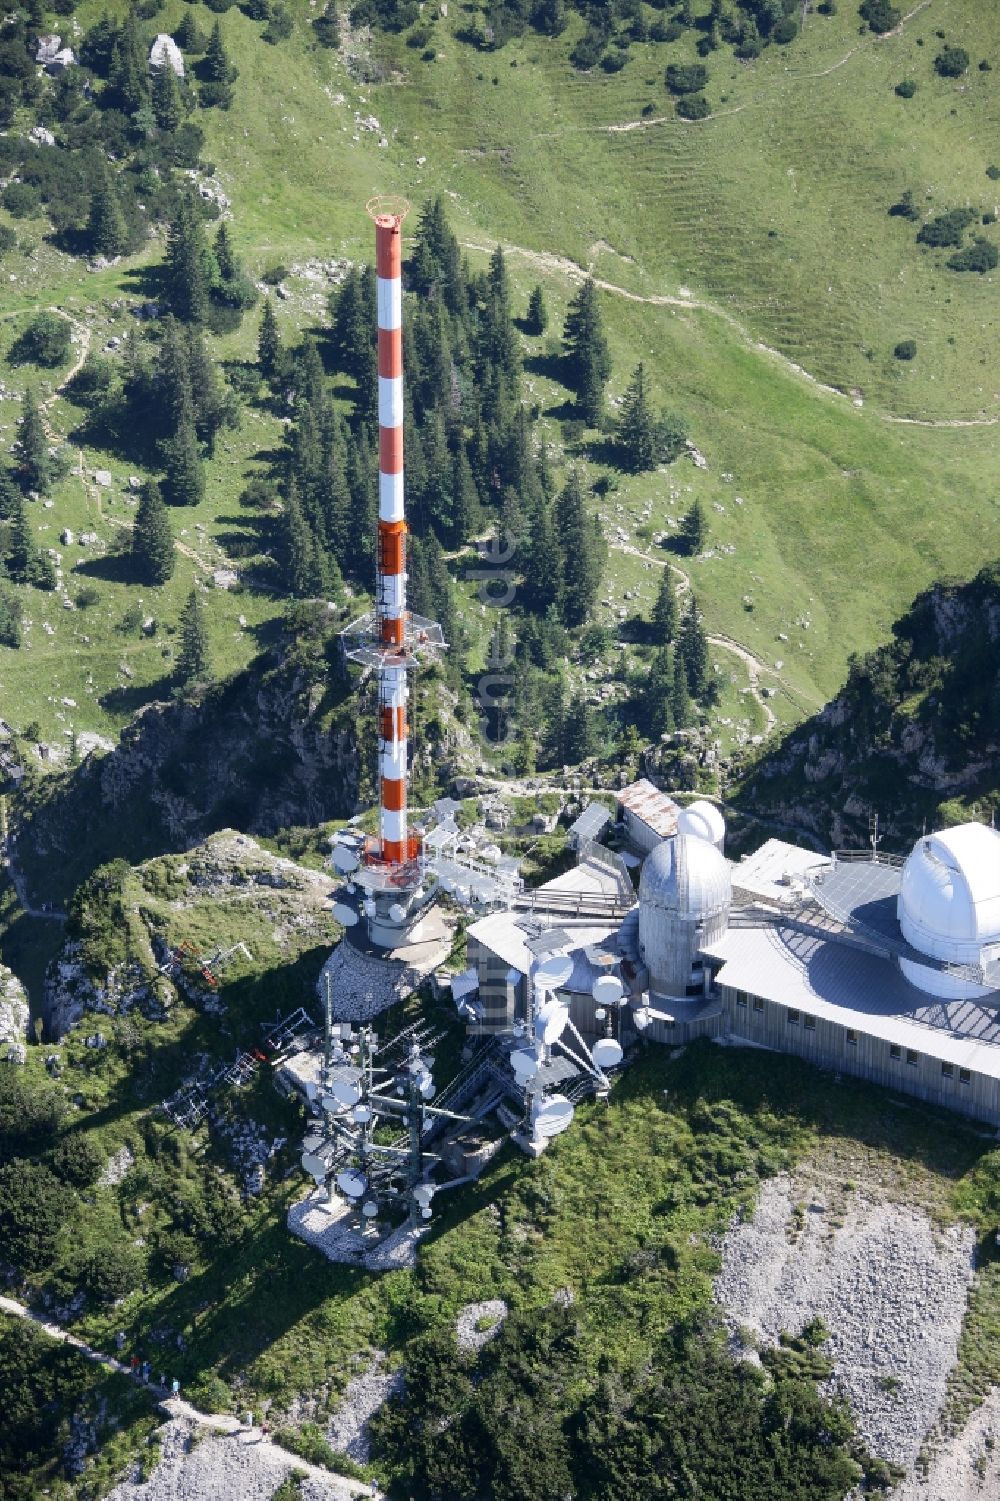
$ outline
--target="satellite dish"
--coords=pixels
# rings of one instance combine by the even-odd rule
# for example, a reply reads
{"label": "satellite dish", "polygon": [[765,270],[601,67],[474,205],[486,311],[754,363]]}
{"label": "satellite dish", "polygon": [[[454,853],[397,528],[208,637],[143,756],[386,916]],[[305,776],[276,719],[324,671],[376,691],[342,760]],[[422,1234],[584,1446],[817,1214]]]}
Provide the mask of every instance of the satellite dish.
{"label": "satellite dish", "polygon": [[422,1209],[421,1214],[422,1219],[429,1220],[432,1216],[432,1212],[429,1206]]}
{"label": "satellite dish", "polygon": [[591,1051],[594,1063],[602,1069],[617,1067],[623,1060],[623,1051],[619,1043],[613,1039],[605,1038],[596,1042]]}
{"label": "satellite dish", "polygon": [[538,1068],[538,1061],[533,1052],[518,1049],[511,1054],[510,1061],[518,1083],[522,1084],[534,1076]]}
{"label": "satellite dish", "polygon": [[316,1153],[321,1147],[325,1138],[320,1134],[311,1134],[305,1136],[303,1143],[303,1152]]}
{"label": "satellite dish", "polygon": [[356,1083],[348,1078],[335,1079],[331,1088],[333,1097],[341,1107],[352,1107],[358,1104],[361,1098],[361,1091]]}
{"label": "satellite dish", "polygon": [[635,1026],[639,1031],[644,1031],[651,1023],[652,1018],[647,1007],[640,1007],[633,1011],[632,1019]]}
{"label": "satellite dish", "polygon": [[565,985],[571,976],[573,968],[573,961],[568,955],[555,955],[546,960],[535,969],[532,978],[536,987],[549,992],[556,991]]}
{"label": "satellite dish", "polygon": [[434,1186],[429,1184],[421,1184],[413,1189],[413,1196],[416,1202],[423,1207],[427,1207],[430,1203],[435,1191]]}
{"label": "satellite dish", "polygon": [[315,1179],[319,1184],[325,1180],[328,1168],[328,1164],[322,1156],[314,1152],[304,1151],[301,1157],[301,1165],[304,1171]]}
{"label": "satellite dish", "polygon": [[393,903],[389,908],[389,918],[394,923],[401,923],[404,919],[406,915],[404,907],[398,903]]}
{"label": "satellite dish", "polygon": [[622,982],[614,975],[603,975],[594,981],[592,993],[595,1000],[599,1005],[608,1006],[619,1004],[624,992]]}
{"label": "satellite dish", "polygon": [[554,1137],[567,1129],[572,1121],[575,1113],[573,1104],[563,1095],[556,1094],[543,1098],[533,1114],[532,1126],[535,1135],[544,1138]]}
{"label": "satellite dish", "polygon": [[338,1174],[336,1179],[337,1185],[347,1198],[354,1199],[361,1198],[367,1189],[367,1180],[364,1175],[354,1170],[345,1170]]}
{"label": "satellite dish", "polygon": [[371,1200],[366,1200],[362,1207],[362,1215],[370,1219],[377,1217],[377,1205],[375,1201]]}
{"label": "satellite dish", "polygon": [[345,1107],[341,1101],[337,1099],[334,1094],[326,1094],[322,1097],[321,1102],[323,1109],[332,1113],[342,1113]]}
{"label": "satellite dish", "polygon": [[355,851],[344,845],[337,845],[333,853],[333,863],[336,870],[342,874],[350,874],[358,868],[359,860]]}
{"label": "satellite dish", "polygon": [[346,928],[356,925],[359,920],[358,914],[355,909],[344,903],[336,902],[332,909],[332,914],[335,920]]}
{"label": "satellite dish", "polygon": [[368,1105],[359,1104],[352,1110],[352,1117],[355,1122],[359,1124],[367,1124],[372,1118],[372,1110]]}
{"label": "satellite dish", "polygon": [[426,1074],[420,1081],[419,1086],[420,1093],[423,1099],[427,1100],[431,1100],[437,1092],[436,1087],[430,1074]]}
{"label": "satellite dish", "polygon": [[547,1045],[553,1044],[561,1035],[569,1019],[569,1006],[552,998],[537,1012],[535,1020],[535,1036]]}

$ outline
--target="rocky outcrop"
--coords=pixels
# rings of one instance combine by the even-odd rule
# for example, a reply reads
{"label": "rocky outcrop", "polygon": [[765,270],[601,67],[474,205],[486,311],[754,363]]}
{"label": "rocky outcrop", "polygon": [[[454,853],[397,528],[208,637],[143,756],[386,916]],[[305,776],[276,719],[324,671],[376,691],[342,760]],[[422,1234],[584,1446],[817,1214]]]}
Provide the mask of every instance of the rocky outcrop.
{"label": "rocky outcrop", "polygon": [[13,813],[20,859],[32,898],[62,904],[94,868],[119,856],[135,864],[158,853],[183,851],[225,826],[268,835],[292,825],[310,825],[353,812],[358,798],[360,767],[350,682],[333,672],[325,650],[304,651],[296,642],[289,642],[194,700],[149,703],[126,728],[113,752],[64,772],[33,780],[22,789]]}
{"label": "rocky outcrop", "polygon": [[893,628],[892,640],[863,658],[852,660],[848,680],[839,695],[756,766],[741,789],[738,801],[746,812],[813,832],[823,842],[835,846],[865,843],[870,811],[877,811],[887,848],[904,848],[923,826],[974,816],[986,817],[1000,802],[1000,564],[992,564],[966,584],[939,584],[922,594]]}
{"label": "rocky outcrop", "polygon": [[0,1060],[23,1062],[30,1021],[30,1011],[23,985],[13,973],[4,966],[0,965]]}

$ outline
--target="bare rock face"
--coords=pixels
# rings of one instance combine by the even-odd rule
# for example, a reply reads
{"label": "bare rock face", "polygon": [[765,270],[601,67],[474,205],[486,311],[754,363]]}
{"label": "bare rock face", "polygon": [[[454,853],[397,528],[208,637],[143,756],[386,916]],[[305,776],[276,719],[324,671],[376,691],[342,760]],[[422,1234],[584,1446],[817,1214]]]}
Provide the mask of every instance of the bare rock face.
{"label": "bare rock face", "polygon": [[6,1057],[9,1061],[24,1062],[25,1044],[29,1033],[30,1013],[26,995],[22,984],[12,972],[4,966],[0,966],[0,1060]]}

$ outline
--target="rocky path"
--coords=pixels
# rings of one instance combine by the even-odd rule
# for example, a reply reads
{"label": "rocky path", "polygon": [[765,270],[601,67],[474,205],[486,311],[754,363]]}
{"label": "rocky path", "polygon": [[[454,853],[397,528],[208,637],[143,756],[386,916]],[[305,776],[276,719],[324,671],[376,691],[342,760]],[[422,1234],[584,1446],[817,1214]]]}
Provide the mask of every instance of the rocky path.
{"label": "rocky path", "polygon": [[[352,1497],[373,1495],[372,1486],[337,1476],[294,1455],[229,1414],[204,1414],[182,1398],[173,1396],[154,1383],[149,1388],[171,1420],[160,1431],[162,1460],[149,1480],[130,1478],[121,1482],[111,1494],[110,1501],[233,1501],[268,1501],[277,1487],[295,1467],[310,1478],[302,1493],[311,1501],[348,1501]],[[67,1330],[10,1297],[0,1296],[0,1312],[33,1322],[49,1337],[72,1347],[85,1358],[111,1372],[137,1379],[131,1369],[118,1359],[97,1350]],[[200,1430],[206,1434],[200,1442],[193,1439]]]}

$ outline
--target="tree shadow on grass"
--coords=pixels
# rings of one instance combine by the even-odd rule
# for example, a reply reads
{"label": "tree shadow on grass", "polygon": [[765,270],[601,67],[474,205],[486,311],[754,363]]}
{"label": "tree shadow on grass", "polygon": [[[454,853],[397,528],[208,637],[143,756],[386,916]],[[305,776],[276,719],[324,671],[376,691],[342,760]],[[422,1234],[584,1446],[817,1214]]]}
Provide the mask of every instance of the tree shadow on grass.
{"label": "tree shadow on grass", "polygon": [[524,359],[523,366],[525,373],[545,378],[564,386],[567,390],[571,389],[566,379],[566,371],[565,362],[562,356],[540,353],[534,353],[529,355]]}
{"label": "tree shadow on grass", "polygon": [[111,553],[98,557],[82,559],[73,566],[73,575],[77,577],[97,579],[118,584],[139,584],[135,564],[130,553]]}
{"label": "tree shadow on grass", "polygon": [[107,712],[116,715],[126,715],[130,717],[151,703],[170,701],[176,681],[172,674],[167,674],[148,684],[129,684],[118,686],[101,695],[98,701]]}

